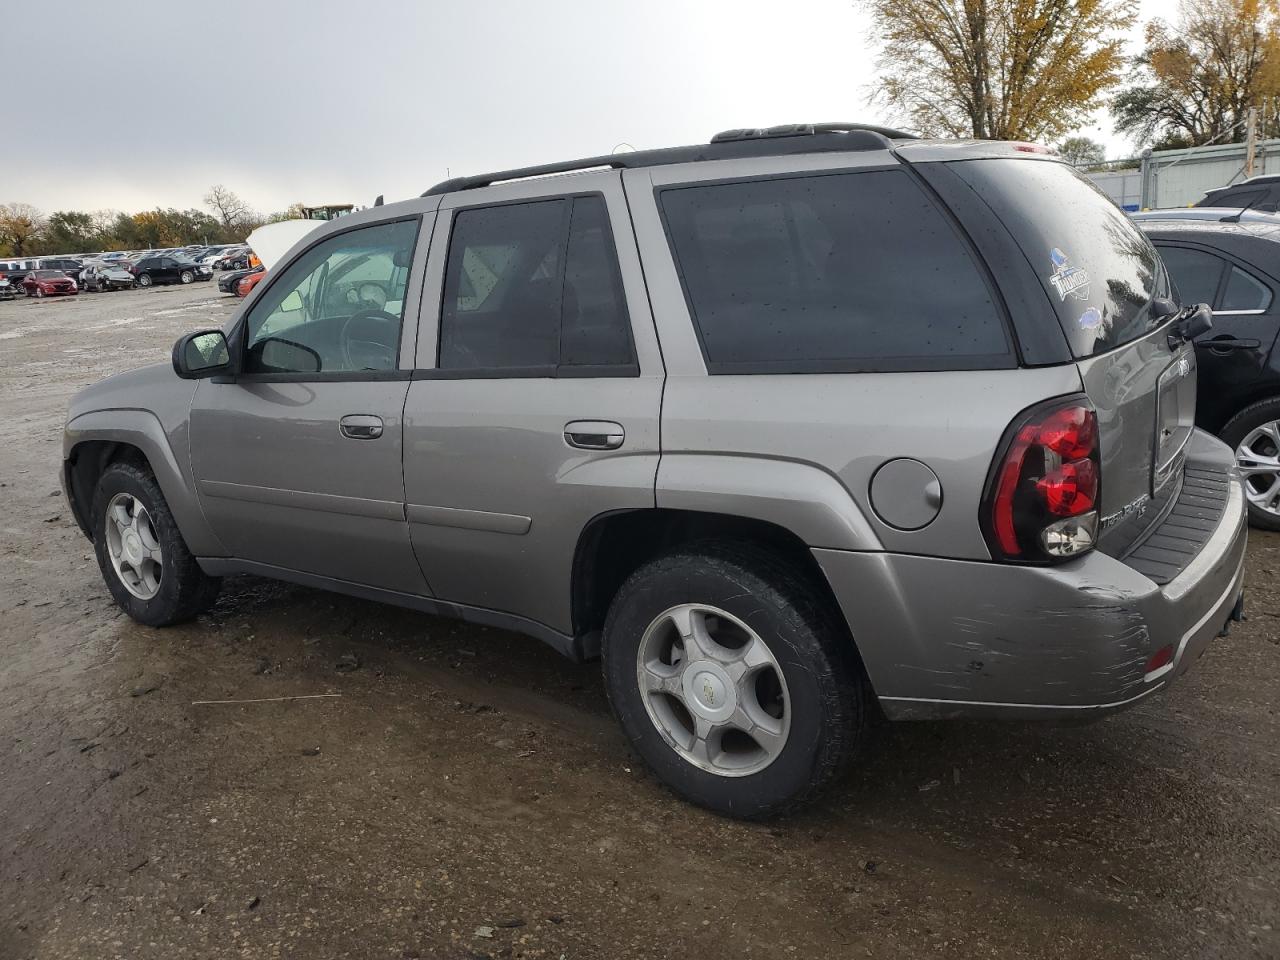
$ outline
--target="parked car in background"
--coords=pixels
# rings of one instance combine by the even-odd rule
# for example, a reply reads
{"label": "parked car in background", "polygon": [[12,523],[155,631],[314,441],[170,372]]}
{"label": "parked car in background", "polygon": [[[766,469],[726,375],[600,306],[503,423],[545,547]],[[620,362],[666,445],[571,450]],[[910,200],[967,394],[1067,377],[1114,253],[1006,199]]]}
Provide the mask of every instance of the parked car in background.
{"label": "parked car in background", "polygon": [[55,270],[60,271],[74,280],[78,281],[79,275],[83,268],[83,261],[77,258],[63,257],[48,257],[37,260],[36,270]]}
{"label": "parked car in background", "polygon": [[[733,817],[767,817],[814,796],[845,769],[872,718],[1095,718],[1144,702],[1184,674],[1242,611],[1248,524],[1231,449],[1195,426],[1195,338],[1211,323],[1208,309],[1178,310],[1159,256],[1136,226],[1080,173],[1025,144],[917,140],[879,127],[801,125],[723,133],[707,143],[450,180],[409,201],[372,208],[317,227],[276,264],[230,323],[179,338],[168,363],[114,376],[71,400],[63,442],[65,491],[114,601],[137,622],[157,627],[192,618],[215,601],[221,575],[255,573],[527,632],[577,660],[600,656],[606,692],[631,749],[683,797]],[[1131,736],[1134,763],[1151,752]]]}
{"label": "parked car in background", "polygon": [[20,285],[23,277],[31,271],[38,268],[38,262],[33,258],[24,259],[18,258],[11,259],[0,259],[0,275],[7,276],[15,285]]}
{"label": "parked car in background", "polygon": [[132,289],[136,283],[136,279],[129,271],[118,265],[104,262],[87,265],[81,275],[81,285],[83,289],[96,292],[123,289]]}
{"label": "parked car in background", "polygon": [[23,278],[22,285],[27,296],[41,298],[54,295],[73,295],[79,293],[76,281],[59,270],[39,269],[29,273]]}
{"label": "parked car in background", "polygon": [[157,284],[166,284],[175,283],[188,284],[194,281],[211,279],[212,273],[210,268],[200,265],[185,257],[175,254],[163,254],[155,256],[145,257],[132,264],[130,272],[136,280],[138,286],[147,287]]}
{"label": "parked car in background", "polygon": [[1233,450],[1245,484],[1251,522],[1258,527],[1280,531],[1280,355],[1274,350],[1280,328],[1280,218],[1270,215],[1273,222],[1244,221],[1240,224],[1179,219],[1141,221],[1141,226],[1160,253],[1183,304],[1207,303],[1214,309],[1212,329],[1195,339],[1198,374],[1196,425],[1221,437]]}
{"label": "parked car in background", "polygon": [[250,251],[248,247],[237,247],[229,251],[216,261],[216,268],[222,270],[247,269],[250,265],[249,261]]}
{"label": "parked car in background", "polygon": [[1236,207],[1210,207],[1194,206],[1188,207],[1150,210],[1131,213],[1131,218],[1140,224],[1150,221],[1186,220],[1224,222],[1255,222],[1280,224],[1280,213],[1253,208],[1243,209]]}
{"label": "parked car in background", "polygon": [[230,271],[226,271],[218,278],[217,285],[219,290],[224,294],[237,295],[237,286],[241,280],[250,275],[263,272],[263,267]]}
{"label": "parked car in background", "polygon": [[224,245],[214,245],[206,248],[192,255],[192,259],[201,264],[213,268],[220,259],[225,255],[230,246]]}
{"label": "parked car in background", "polygon": [[235,295],[239,298],[245,298],[267,275],[265,268],[258,268],[252,270],[238,281],[235,286]]}
{"label": "parked car in background", "polygon": [[16,296],[16,288],[6,275],[0,274],[0,300],[13,300]]}
{"label": "parked car in background", "polygon": [[1198,207],[1232,207],[1238,210],[1245,207],[1252,209],[1275,211],[1280,208],[1280,175],[1270,174],[1254,177],[1206,192],[1203,198],[1194,205]]}

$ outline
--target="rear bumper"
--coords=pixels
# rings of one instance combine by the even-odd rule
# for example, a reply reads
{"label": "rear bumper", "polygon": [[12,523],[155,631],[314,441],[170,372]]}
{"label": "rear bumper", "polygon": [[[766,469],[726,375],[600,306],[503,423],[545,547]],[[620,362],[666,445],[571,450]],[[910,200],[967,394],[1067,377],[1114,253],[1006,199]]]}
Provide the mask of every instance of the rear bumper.
{"label": "rear bumper", "polygon": [[[879,553],[814,550],[843,610],[883,708],[891,719],[978,716],[1079,718],[1099,715],[1135,704],[1183,674],[1228,623],[1242,595],[1247,528],[1244,498],[1228,447],[1198,430],[1189,446],[1188,462],[1230,476],[1228,495],[1211,533],[1178,575],[1161,585],[1123,561],[1097,552],[1056,567],[1034,567]],[[1174,647],[1172,662],[1148,672],[1148,660],[1165,646]]]}

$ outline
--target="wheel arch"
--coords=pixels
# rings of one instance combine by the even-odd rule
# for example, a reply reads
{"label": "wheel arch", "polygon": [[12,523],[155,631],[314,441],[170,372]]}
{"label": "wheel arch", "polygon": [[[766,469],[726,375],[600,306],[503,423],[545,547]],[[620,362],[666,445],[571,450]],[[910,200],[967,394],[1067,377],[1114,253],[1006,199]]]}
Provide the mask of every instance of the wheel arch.
{"label": "wheel arch", "polygon": [[92,540],[94,535],[91,519],[94,493],[101,474],[113,463],[129,462],[149,470],[156,479],[185,541],[193,554],[216,556],[225,552],[208,525],[194,490],[194,484],[189,472],[177,459],[159,420],[149,410],[115,410],[82,413],[67,424],[64,441],[63,483],[74,515],[83,532]]}
{"label": "wheel arch", "polygon": [[[797,533],[779,524],[746,515],[659,507],[610,512],[597,515],[581,531],[574,554],[571,583],[571,607],[574,633],[588,657],[599,653],[601,631],[612,599],[627,577],[646,562],[681,545],[712,540],[729,543],[746,543],[767,549],[804,573],[829,604],[838,623],[847,624],[832,587],[809,546]],[[855,653],[857,644],[850,638]]]}

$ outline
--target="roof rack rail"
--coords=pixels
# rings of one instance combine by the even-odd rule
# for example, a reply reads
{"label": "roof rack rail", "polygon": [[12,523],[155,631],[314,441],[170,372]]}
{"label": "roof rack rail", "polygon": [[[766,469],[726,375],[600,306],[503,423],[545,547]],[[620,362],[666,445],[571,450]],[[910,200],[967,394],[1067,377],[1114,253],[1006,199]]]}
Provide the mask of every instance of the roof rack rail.
{"label": "roof rack rail", "polygon": [[745,128],[723,131],[712,137],[711,143],[718,143],[752,139],[766,139],[802,136],[811,136],[834,133],[870,132],[878,134],[888,139],[918,139],[915,135],[892,128],[866,124],[834,122],[814,124],[791,124],[762,128]]}
{"label": "roof rack rail", "polygon": [[822,124],[799,124],[763,129],[743,129],[726,131],[716,134],[709,144],[658,149],[593,157],[454,178],[436,184],[424,193],[424,197],[489,186],[501,182],[600,169],[622,169],[711,160],[821,152],[835,152],[891,149],[893,139],[916,139],[911,134],[885,127],[848,123],[826,123]]}

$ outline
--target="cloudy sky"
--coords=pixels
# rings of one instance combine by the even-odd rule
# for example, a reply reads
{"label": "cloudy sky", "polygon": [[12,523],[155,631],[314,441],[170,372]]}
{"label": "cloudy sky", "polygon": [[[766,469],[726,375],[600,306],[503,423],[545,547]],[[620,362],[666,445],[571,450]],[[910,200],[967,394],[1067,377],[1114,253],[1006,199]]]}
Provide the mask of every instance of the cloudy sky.
{"label": "cloudy sky", "polygon": [[[626,2],[540,0],[437,3],[432,0],[263,0],[253,3],[62,0],[51,33],[37,42],[5,43],[5,82],[34,107],[10,116],[0,133],[0,202],[26,201],[44,210],[199,206],[209,184],[222,183],[265,212],[295,203],[369,202],[380,192],[390,200],[416,195],[444,177],[607,152],[622,142],[640,148],[702,142],[719,129],[804,121],[881,119],[865,101],[876,83],[870,24],[852,0],[630,0]],[[1128,149],[1103,116],[1089,133],[1119,155]],[[1174,0],[1141,0],[1142,18],[1167,13]]]}

